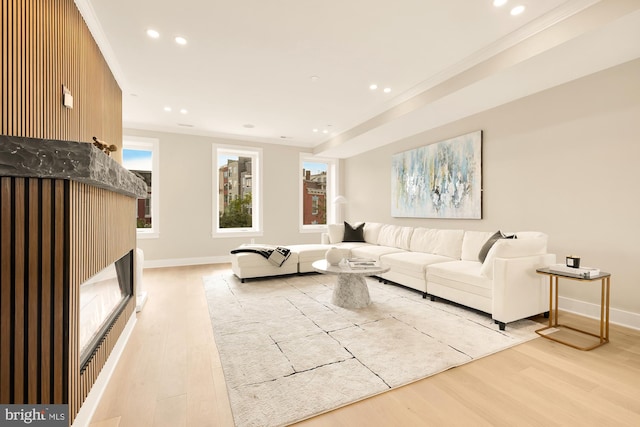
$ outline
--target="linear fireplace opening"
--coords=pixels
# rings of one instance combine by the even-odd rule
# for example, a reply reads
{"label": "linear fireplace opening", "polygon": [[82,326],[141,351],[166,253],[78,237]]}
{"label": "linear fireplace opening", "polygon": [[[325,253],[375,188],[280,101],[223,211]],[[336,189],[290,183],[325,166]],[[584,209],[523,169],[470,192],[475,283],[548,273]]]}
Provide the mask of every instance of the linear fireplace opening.
{"label": "linear fireplace opening", "polygon": [[134,272],[133,259],[133,250],[99,272],[83,283],[80,287],[80,321],[79,328],[80,366],[82,372],[98,347],[128,303],[129,299],[133,297],[133,276]]}

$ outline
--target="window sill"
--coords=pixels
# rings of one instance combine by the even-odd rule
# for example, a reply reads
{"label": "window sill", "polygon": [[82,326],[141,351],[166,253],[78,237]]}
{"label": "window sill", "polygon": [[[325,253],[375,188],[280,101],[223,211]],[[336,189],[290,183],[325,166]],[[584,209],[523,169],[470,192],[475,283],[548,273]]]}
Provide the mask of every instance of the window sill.
{"label": "window sill", "polygon": [[140,239],[155,239],[159,238],[159,232],[149,231],[137,231],[137,238]]}
{"label": "window sill", "polygon": [[213,232],[211,237],[215,239],[216,238],[227,238],[250,237],[262,237],[264,232],[251,230],[249,231],[235,231]]}

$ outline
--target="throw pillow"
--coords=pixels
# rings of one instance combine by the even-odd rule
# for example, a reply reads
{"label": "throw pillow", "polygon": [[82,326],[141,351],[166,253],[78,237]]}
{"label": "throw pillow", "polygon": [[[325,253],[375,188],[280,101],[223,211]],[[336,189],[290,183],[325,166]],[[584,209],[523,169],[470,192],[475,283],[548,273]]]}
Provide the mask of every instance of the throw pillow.
{"label": "throw pillow", "polygon": [[348,222],[344,221],[345,228],[344,233],[343,242],[365,242],[364,237],[364,223],[361,224],[355,227],[351,226]]}
{"label": "throw pillow", "polygon": [[508,236],[504,235],[501,231],[498,231],[492,235],[485,243],[481,249],[479,253],[478,258],[480,262],[484,262],[486,258],[489,251],[498,240],[503,239],[515,239],[517,238],[516,234]]}

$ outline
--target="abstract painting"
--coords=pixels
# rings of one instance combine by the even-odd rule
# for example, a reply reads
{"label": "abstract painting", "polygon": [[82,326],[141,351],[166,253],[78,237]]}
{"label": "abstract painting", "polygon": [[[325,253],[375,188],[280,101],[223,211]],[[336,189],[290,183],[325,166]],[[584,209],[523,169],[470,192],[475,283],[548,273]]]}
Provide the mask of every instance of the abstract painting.
{"label": "abstract painting", "polygon": [[482,219],[482,131],[477,131],[393,155],[391,173],[392,177],[391,204],[391,213],[393,217],[412,217],[429,218]]}

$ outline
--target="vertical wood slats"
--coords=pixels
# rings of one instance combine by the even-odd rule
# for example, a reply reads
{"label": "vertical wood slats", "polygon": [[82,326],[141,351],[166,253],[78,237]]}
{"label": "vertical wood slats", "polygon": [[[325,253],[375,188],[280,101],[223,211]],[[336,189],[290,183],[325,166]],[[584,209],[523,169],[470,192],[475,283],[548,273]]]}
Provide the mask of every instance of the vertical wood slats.
{"label": "vertical wood slats", "polygon": [[81,376],[79,337],[80,285],[94,275],[136,247],[135,199],[113,192],[77,182],[70,182],[70,189],[70,249],[70,295],[71,313],[69,338],[70,342],[70,383],[77,385],[70,397],[70,414],[76,414],[79,410],[119,336],[135,307],[135,297],[130,300],[126,310],[120,316],[88,364],[88,369]]}
{"label": "vertical wood slats", "polygon": [[84,371],[80,373],[79,325],[80,313],[80,284],[136,247],[135,216],[135,199],[106,190],[73,181],[0,177],[0,368],[0,401],[4,403],[68,403],[72,422],[135,308],[135,297],[130,299],[124,311],[116,320]]}
{"label": "vertical wood slats", "polygon": [[59,330],[58,334],[53,333],[53,319],[63,319],[68,306],[64,298],[52,298],[53,294],[64,295],[64,280],[55,280],[55,276],[64,277],[65,266],[62,258],[52,263],[52,247],[63,253],[69,245],[63,231],[65,220],[64,181],[57,180],[0,177],[0,235],[2,260],[0,274],[0,342],[2,350],[0,354],[0,401],[4,403],[65,403],[67,393],[66,388],[67,365],[64,358],[64,348],[68,347],[61,322],[56,326]]}
{"label": "vertical wood slats", "polygon": [[[0,7],[0,70],[2,74],[0,82],[0,134],[38,138],[91,142],[93,135],[122,149],[122,94],[118,85],[73,0],[2,0]],[[66,109],[62,103],[62,84],[70,90],[74,98],[74,109]],[[118,150],[116,160],[122,159]]]}

